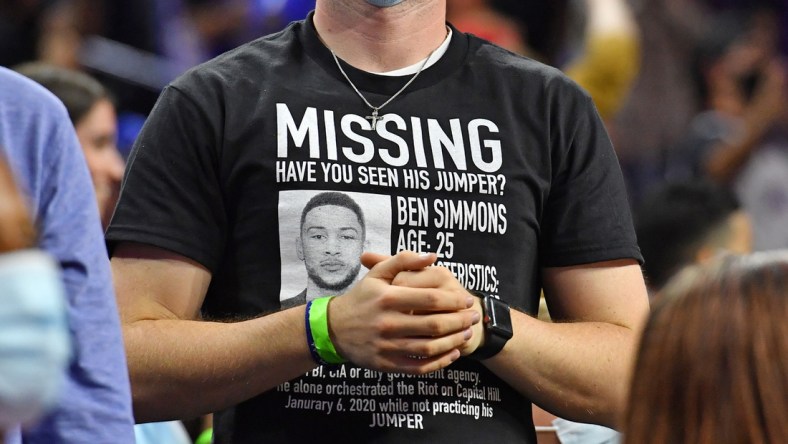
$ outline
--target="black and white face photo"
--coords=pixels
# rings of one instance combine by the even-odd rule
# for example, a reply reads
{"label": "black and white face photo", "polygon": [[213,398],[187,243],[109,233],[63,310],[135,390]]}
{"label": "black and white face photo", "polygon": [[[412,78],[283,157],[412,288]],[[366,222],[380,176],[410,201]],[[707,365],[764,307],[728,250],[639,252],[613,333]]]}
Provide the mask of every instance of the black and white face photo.
{"label": "black and white face photo", "polygon": [[297,246],[299,258],[304,261],[309,279],[319,287],[327,290],[340,291],[351,285],[355,280],[361,266],[360,257],[364,249],[364,229],[358,215],[351,209],[336,205],[324,205],[311,209],[305,216],[300,238]]}
{"label": "black and white face photo", "polygon": [[334,296],[345,292],[368,271],[361,265],[360,256],[365,250],[383,254],[391,254],[392,209],[390,196],[366,193],[308,190],[281,191],[279,197],[279,219],[281,274],[280,301],[289,301],[282,305],[288,307],[295,303],[304,303],[321,296]]}

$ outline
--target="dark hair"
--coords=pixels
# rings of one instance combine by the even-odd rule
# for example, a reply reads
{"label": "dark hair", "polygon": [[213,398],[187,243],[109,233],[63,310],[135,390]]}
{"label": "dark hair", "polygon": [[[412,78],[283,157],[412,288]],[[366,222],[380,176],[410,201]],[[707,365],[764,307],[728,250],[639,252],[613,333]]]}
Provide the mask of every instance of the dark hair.
{"label": "dark hair", "polygon": [[707,108],[710,93],[707,78],[707,71],[727,53],[735,42],[747,33],[747,19],[745,14],[732,11],[722,11],[708,17],[708,23],[703,29],[703,33],[692,52],[690,62],[690,71],[698,96],[698,103],[701,109]]}
{"label": "dark hair", "polygon": [[86,73],[59,67],[40,62],[31,62],[14,67],[16,71],[42,85],[60,99],[65,105],[71,121],[74,126],[84,117],[97,102],[103,99],[111,100],[108,92],[101,83]]}
{"label": "dark hair", "polygon": [[344,193],[336,192],[322,192],[312,197],[307,203],[302,211],[300,222],[300,227],[302,230],[308,212],[317,207],[329,205],[344,207],[354,212],[358,219],[362,229],[362,233],[364,236],[366,232],[365,221],[362,209],[360,207],[351,197]]}
{"label": "dark hair", "polygon": [[642,336],[630,390],[628,408],[623,422],[624,443],[675,444],[783,443],[788,434],[788,280],[788,250],[718,258],[705,266],[697,265],[680,272],[656,297]]}
{"label": "dark hair", "polygon": [[651,287],[658,288],[665,284],[670,277],[683,267],[693,262],[696,254],[701,247],[709,242],[720,241],[715,235],[725,238],[730,234],[728,224],[728,218],[742,207],[730,188],[709,181],[701,180],[668,183],[649,192],[634,210],[635,227],[640,248],[644,258],[643,269]]}

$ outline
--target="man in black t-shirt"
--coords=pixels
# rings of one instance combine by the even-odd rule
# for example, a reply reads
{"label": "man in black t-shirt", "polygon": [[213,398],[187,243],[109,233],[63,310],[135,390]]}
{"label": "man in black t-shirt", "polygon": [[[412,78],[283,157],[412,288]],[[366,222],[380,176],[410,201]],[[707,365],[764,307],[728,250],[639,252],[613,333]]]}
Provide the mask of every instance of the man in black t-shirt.
{"label": "man in black t-shirt", "polygon": [[[107,233],[122,317],[138,422],[215,412],[216,443],[313,442],[325,439],[352,442],[536,442],[529,411],[532,402],[564,418],[613,426],[623,407],[638,325],[649,307],[621,173],[611,143],[591,99],[561,72],[458,31],[445,22],[445,0],[317,0],[314,13],[279,33],[250,42],[186,73],[165,89],[134,146],[119,203]],[[300,291],[304,264],[292,250],[305,195],[329,191],[351,194],[364,210],[368,250],[361,255],[362,277],[344,293],[282,310],[280,299]],[[542,288],[555,323],[534,318]]]}

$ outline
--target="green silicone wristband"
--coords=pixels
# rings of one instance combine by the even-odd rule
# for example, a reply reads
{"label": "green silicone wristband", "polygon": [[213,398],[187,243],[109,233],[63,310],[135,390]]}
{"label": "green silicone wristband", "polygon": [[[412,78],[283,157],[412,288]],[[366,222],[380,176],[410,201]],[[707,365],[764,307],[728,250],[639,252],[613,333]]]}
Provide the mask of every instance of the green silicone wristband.
{"label": "green silicone wristband", "polygon": [[212,428],[208,428],[203,431],[197,438],[194,443],[195,444],[211,444],[213,441],[213,430]]}
{"label": "green silicone wristband", "polygon": [[331,364],[340,364],[346,362],[337,352],[331,340],[328,325],[328,305],[335,296],[329,296],[316,299],[312,301],[309,313],[309,322],[313,338],[316,351],[323,360]]}

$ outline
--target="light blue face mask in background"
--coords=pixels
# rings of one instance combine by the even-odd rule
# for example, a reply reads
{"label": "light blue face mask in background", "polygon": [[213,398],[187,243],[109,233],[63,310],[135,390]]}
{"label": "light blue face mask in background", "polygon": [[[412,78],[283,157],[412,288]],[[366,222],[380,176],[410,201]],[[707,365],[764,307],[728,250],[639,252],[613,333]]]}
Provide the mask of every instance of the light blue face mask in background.
{"label": "light blue face mask in background", "polygon": [[24,250],[0,255],[0,430],[15,424],[33,421],[56,402],[70,356],[70,338],[66,318],[66,301],[59,267],[50,256],[40,250]]}
{"label": "light blue face mask in background", "polygon": [[374,6],[381,8],[390,7],[400,3],[405,0],[366,0],[368,3]]}

